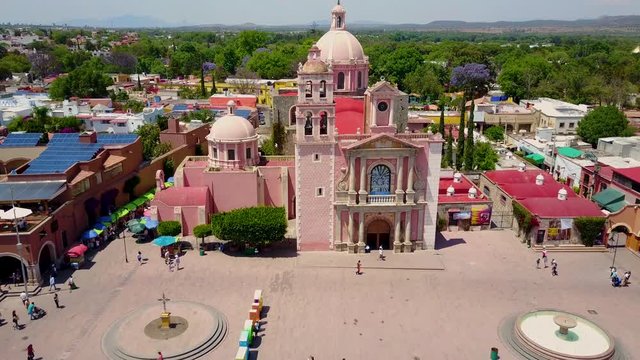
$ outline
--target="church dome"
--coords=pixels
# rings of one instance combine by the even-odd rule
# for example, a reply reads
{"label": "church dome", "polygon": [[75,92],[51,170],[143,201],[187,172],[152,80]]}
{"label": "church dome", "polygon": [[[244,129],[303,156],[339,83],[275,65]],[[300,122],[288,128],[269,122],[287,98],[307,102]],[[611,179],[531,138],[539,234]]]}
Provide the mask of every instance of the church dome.
{"label": "church dome", "polygon": [[254,127],[249,121],[242,117],[234,115],[226,115],[214,121],[216,122],[211,127],[208,139],[214,141],[219,140],[226,141],[243,140],[255,137],[256,135]]}
{"label": "church dome", "polygon": [[365,56],[364,51],[360,43],[354,35],[345,30],[330,30],[329,32],[325,33],[317,43],[317,45],[321,51],[320,56],[323,61],[330,63],[347,63],[353,60],[360,61],[365,61]]}
{"label": "church dome", "polygon": [[308,60],[303,66],[302,71],[307,74],[324,73],[328,72],[328,66],[322,60],[318,59],[311,59],[313,60]]}

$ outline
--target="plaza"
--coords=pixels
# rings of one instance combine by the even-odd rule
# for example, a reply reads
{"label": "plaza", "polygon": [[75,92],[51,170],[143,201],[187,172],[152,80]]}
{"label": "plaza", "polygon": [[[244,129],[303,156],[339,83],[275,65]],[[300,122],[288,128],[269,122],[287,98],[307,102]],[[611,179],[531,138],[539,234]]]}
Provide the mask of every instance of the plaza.
{"label": "plaza", "polygon": [[[182,259],[183,270],[170,273],[160,257],[158,248],[150,244],[135,244],[130,236],[126,239],[129,263],[124,262],[123,239],[115,240],[95,255],[87,267],[74,272],[73,276],[79,288],[70,293],[66,285],[58,292],[63,309],[56,309],[48,289],[44,288],[31,300],[49,312],[43,319],[29,321],[18,297],[0,301],[0,313],[10,322],[0,327],[0,348],[4,359],[23,359],[27,344],[33,344],[37,355],[43,359],[106,359],[101,347],[102,337],[111,325],[126,314],[148,304],[157,304],[163,292],[173,301],[192,301],[215,307],[228,319],[228,334],[218,347],[202,359],[232,359],[237,349],[237,341],[255,289],[263,289],[265,316],[253,358],[258,359],[364,359],[468,359],[489,358],[490,347],[498,347],[502,359],[518,359],[499,338],[498,329],[507,316],[536,309],[555,308],[578,314],[606,329],[631,359],[640,353],[635,336],[640,327],[634,315],[640,293],[633,276],[628,288],[612,288],[608,278],[613,253],[585,252],[551,252],[549,257],[557,259],[559,276],[552,278],[550,269],[536,269],[535,260],[539,255],[520,243],[511,231],[447,232],[437,240],[437,250],[395,255],[388,250],[386,262],[377,261],[377,254],[352,255],[334,252],[266,253],[260,257],[241,257],[214,252],[201,256],[190,250]],[[640,259],[624,248],[619,248],[615,259],[618,270],[640,274]],[[21,331],[12,330],[10,315],[15,308],[26,327]],[[134,258],[139,249],[149,261],[140,267]],[[355,261],[363,262],[363,275],[355,276]],[[169,300],[166,308],[171,311],[172,304]]]}

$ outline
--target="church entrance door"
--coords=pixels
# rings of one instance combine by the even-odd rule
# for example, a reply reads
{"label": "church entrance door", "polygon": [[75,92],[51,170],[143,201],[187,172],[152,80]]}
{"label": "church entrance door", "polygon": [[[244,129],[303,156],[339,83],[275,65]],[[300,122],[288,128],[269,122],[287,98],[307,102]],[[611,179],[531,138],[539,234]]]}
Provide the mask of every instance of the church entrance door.
{"label": "church entrance door", "polygon": [[391,227],[386,221],[382,220],[377,220],[369,224],[367,228],[367,245],[373,250],[377,249],[381,246],[386,250],[391,249],[390,237],[390,233]]}

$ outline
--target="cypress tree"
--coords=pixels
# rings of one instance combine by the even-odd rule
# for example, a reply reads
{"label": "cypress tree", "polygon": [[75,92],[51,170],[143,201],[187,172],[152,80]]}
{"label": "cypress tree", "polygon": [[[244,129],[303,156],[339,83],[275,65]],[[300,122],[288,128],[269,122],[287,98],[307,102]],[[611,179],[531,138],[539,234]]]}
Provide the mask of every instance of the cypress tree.
{"label": "cypress tree", "polygon": [[449,167],[453,165],[453,142],[452,127],[449,128],[449,133],[447,137],[447,141],[446,150],[442,167],[445,168]]}
{"label": "cypress tree", "polygon": [[[441,101],[440,106],[441,106],[441,110],[439,126],[439,133],[442,135],[443,139],[446,137],[445,132],[445,124],[444,105],[444,101]],[[442,155],[444,155],[444,149],[443,147]]]}
{"label": "cypress tree", "polygon": [[464,160],[464,152],[465,138],[464,134],[465,124],[465,111],[466,105],[465,96],[463,95],[461,99],[460,114],[459,132],[457,142],[456,156],[455,163],[455,168],[458,170],[462,169],[463,164]]}
{"label": "cypress tree", "polygon": [[474,124],[474,102],[472,98],[471,104],[471,108],[470,115],[469,119],[467,123],[467,134],[465,143],[464,154],[464,170],[470,171],[474,169],[474,140],[473,136]]}

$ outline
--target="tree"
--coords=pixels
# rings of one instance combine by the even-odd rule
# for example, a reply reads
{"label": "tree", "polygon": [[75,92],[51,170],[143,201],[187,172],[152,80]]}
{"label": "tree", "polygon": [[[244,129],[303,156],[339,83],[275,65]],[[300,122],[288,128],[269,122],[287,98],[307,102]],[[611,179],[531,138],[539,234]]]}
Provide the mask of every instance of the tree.
{"label": "tree", "polygon": [[158,224],[158,234],[162,236],[177,236],[181,234],[182,232],[181,223],[177,221],[163,221]]}
{"label": "tree", "polygon": [[53,54],[44,52],[36,52],[34,53],[30,53],[28,57],[31,64],[31,68],[30,72],[34,79],[43,79],[49,76],[58,74],[61,70],[61,65],[57,58]]}
{"label": "tree", "polygon": [[443,87],[438,78],[430,66],[421,65],[405,77],[403,82],[406,91],[419,94],[424,98],[436,99],[443,93]]}
{"label": "tree", "polygon": [[156,124],[145,124],[136,130],[136,134],[141,138],[143,147],[143,156],[145,160],[149,160],[154,158],[155,154],[156,148],[160,141],[159,137],[160,133],[160,127]]}
{"label": "tree", "polygon": [[129,74],[134,73],[138,64],[136,57],[131,54],[124,52],[118,51],[114,51],[103,58],[109,72],[122,73]]}
{"label": "tree", "polygon": [[156,125],[159,127],[160,131],[163,131],[168,129],[168,117],[163,115],[159,115],[156,119]]}
{"label": "tree", "polygon": [[202,243],[204,246],[204,238],[209,236],[212,235],[212,230],[211,225],[207,224],[202,224],[195,226],[193,230],[194,236],[198,237],[202,239]]}
{"label": "tree", "polygon": [[498,154],[496,152],[492,147],[490,143],[486,142],[479,142],[475,144],[474,153],[474,170],[479,170],[484,171],[495,170],[496,165],[499,160]]}
{"label": "tree", "polygon": [[550,74],[552,67],[546,59],[537,55],[528,55],[523,58],[515,58],[505,64],[498,78],[498,83],[503,91],[517,99],[530,98],[534,95],[534,91],[541,81],[545,79]]}
{"label": "tree", "polygon": [[142,112],[145,106],[145,103],[135,100],[127,100],[125,104],[122,107],[124,111],[130,111],[133,113],[138,113]]}
{"label": "tree", "polygon": [[484,136],[489,140],[495,142],[503,141],[504,139],[504,129],[500,126],[491,126],[484,131]]}
{"label": "tree", "polygon": [[462,169],[464,160],[465,135],[464,136],[465,123],[466,101],[463,95],[461,99],[460,112],[460,119],[456,151],[455,168],[458,170]]}
{"label": "tree", "polygon": [[[444,114],[445,108],[445,103],[444,99],[441,99],[439,104],[441,112],[440,115],[438,131],[441,135],[442,133],[443,139],[445,136],[445,112]],[[444,155],[444,151],[443,149],[442,155]]]}
{"label": "tree", "polygon": [[577,133],[584,141],[589,143],[595,148],[598,142],[598,139],[606,137],[631,136],[634,130],[629,128],[629,122],[625,115],[614,106],[604,106],[595,109],[586,115],[578,124]]}
{"label": "tree", "polygon": [[72,71],[66,76],[57,78],[51,85],[49,92],[50,96],[56,100],[62,100],[74,96],[82,98],[95,98],[108,96],[109,94],[106,88],[112,84],[111,78],[104,73],[102,64],[98,59],[94,59],[85,63],[78,68]]}
{"label": "tree", "polygon": [[580,236],[581,241],[584,245],[588,247],[592,247],[599,234],[603,233],[607,219],[603,217],[580,217],[575,219],[575,224]]}
{"label": "tree", "polygon": [[257,74],[245,68],[239,68],[236,74],[237,79],[235,84],[236,86],[236,90],[241,94],[256,94],[258,87],[258,80],[259,78]]}
{"label": "tree", "polygon": [[282,240],[286,232],[287,226],[286,214],[284,208],[280,207],[276,208],[259,206],[261,207],[242,208],[228,212],[218,213],[213,215],[211,221],[213,234],[219,239],[229,240],[238,245],[244,244],[253,247],[258,247]]}
{"label": "tree", "polygon": [[[154,149],[153,153],[153,157],[156,158],[161,156],[171,151],[173,146],[169,143],[165,142],[161,143],[158,143]],[[165,176],[169,176],[173,175],[173,173],[169,174],[165,169]]]}
{"label": "tree", "polygon": [[474,109],[475,102],[472,100],[469,120],[467,122],[467,132],[464,149],[464,169],[469,171],[474,169]]}
{"label": "tree", "polygon": [[449,133],[446,139],[446,146],[445,157],[444,155],[443,160],[441,163],[441,168],[447,168],[452,166],[453,164],[453,139],[451,127],[449,129]]}
{"label": "tree", "polygon": [[453,69],[451,77],[451,85],[452,85],[461,89],[473,100],[476,91],[484,89],[491,80],[492,79],[490,71],[485,64],[470,63],[462,66],[459,66]]}
{"label": "tree", "polygon": [[13,73],[25,73],[29,71],[31,67],[31,65],[27,57],[24,55],[13,53],[9,53],[0,59],[0,69],[5,69]]}

